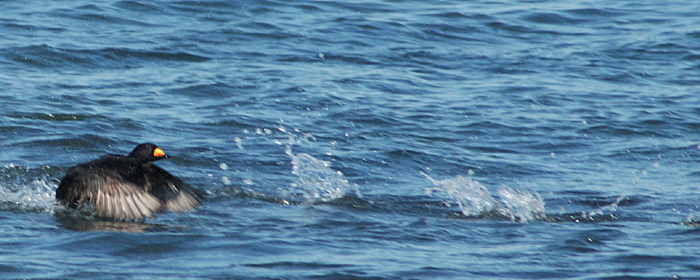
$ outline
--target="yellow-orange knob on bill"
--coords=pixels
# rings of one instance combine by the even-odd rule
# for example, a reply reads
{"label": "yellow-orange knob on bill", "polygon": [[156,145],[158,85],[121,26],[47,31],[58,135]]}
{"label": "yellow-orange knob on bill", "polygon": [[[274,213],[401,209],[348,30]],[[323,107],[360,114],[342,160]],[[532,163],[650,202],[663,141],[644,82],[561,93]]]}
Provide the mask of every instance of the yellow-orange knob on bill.
{"label": "yellow-orange knob on bill", "polygon": [[153,155],[156,157],[161,157],[165,156],[165,154],[161,148],[155,148],[153,152]]}

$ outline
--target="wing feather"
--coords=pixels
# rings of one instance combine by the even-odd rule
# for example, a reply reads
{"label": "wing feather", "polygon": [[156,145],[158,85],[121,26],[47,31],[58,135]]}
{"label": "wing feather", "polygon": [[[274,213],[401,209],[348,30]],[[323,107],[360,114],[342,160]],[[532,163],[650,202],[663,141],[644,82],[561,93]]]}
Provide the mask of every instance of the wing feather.
{"label": "wing feather", "polygon": [[199,199],[200,197],[192,187],[182,181],[156,165],[150,164],[147,168],[143,169],[146,171],[146,177],[151,178],[149,193],[156,197],[164,204],[164,208],[171,211],[182,212],[195,209],[201,203]]}
{"label": "wing feather", "polygon": [[[161,204],[157,199],[151,195],[147,196],[135,196],[135,201],[137,206],[141,209],[141,214],[142,212],[144,216],[150,217],[148,218],[153,218],[153,212],[161,208],[160,206]],[[151,205],[159,205],[158,209],[153,209],[148,206]]]}
{"label": "wing feather", "polygon": [[153,217],[153,212],[162,209],[163,205],[157,198],[144,189],[125,179],[116,172],[102,168],[92,169],[88,172],[80,172],[79,166],[71,169],[61,183],[57,192],[57,199],[65,204],[75,208],[83,209],[89,201],[93,209],[99,216],[119,220],[143,220],[147,217]]}
{"label": "wing feather", "polygon": [[125,199],[127,203],[129,210],[130,208],[131,216],[130,215],[129,218],[134,220],[143,218],[143,214],[134,201],[134,196],[132,195],[128,195]]}
{"label": "wing feather", "polygon": [[98,202],[98,204],[104,205],[104,210],[107,216],[114,216],[114,211],[113,202],[110,195],[101,191],[99,192],[102,194],[102,198],[101,202]]}

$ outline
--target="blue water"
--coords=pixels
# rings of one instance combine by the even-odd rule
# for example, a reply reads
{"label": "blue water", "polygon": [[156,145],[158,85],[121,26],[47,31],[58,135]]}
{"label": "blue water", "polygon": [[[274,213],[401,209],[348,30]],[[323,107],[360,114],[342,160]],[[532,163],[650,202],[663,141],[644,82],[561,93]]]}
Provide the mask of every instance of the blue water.
{"label": "blue water", "polygon": [[[0,189],[0,279],[180,279],[184,278],[353,279],[617,279],[700,278],[700,34],[700,2],[690,1],[437,1],[72,1],[0,1]],[[69,167],[109,153],[125,154],[142,141],[156,143],[173,157],[158,164],[205,194],[204,204],[194,213],[166,213],[144,223],[108,222],[63,209],[53,201],[56,186]]]}

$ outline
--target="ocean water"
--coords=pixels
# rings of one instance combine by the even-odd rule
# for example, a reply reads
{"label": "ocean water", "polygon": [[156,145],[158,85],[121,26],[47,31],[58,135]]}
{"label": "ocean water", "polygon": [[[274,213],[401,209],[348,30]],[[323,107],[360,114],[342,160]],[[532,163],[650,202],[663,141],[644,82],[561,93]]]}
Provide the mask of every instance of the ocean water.
{"label": "ocean water", "polygon": [[[687,279],[700,278],[700,19],[700,1],[225,1],[72,1],[0,1],[0,182],[0,279]],[[58,183],[69,167],[109,153],[127,153],[141,142],[154,142],[173,157],[157,164],[204,193],[204,205],[191,213],[167,213],[145,222],[110,222],[63,208],[52,199]]]}

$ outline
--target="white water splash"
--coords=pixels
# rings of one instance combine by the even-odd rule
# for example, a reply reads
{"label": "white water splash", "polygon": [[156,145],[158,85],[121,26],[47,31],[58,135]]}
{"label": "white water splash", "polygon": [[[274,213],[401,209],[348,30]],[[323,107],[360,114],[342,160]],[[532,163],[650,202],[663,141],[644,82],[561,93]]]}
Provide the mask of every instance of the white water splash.
{"label": "white water splash", "polygon": [[240,137],[236,137],[234,138],[234,142],[235,142],[238,149],[240,150],[244,150],[244,149],[242,145],[243,141]]}
{"label": "white water splash", "polygon": [[507,216],[513,221],[519,221],[526,222],[546,218],[545,209],[545,205],[538,193],[530,193],[506,187],[504,187],[498,190],[499,197],[506,208],[502,213]]}
{"label": "white water splash", "polygon": [[308,154],[304,153],[294,154],[291,150],[291,146],[287,146],[286,153],[291,157],[293,168],[292,173],[297,176],[297,180],[291,184],[291,189],[286,191],[287,195],[290,199],[304,203],[311,203],[326,202],[341,198],[349,193],[353,193],[359,196],[358,186],[346,180],[341,172],[332,170],[329,162],[320,160]]}
{"label": "white water splash", "polygon": [[436,192],[444,192],[450,200],[457,204],[465,216],[477,216],[494,211],[498,208],[498,202],[492,197],[487,189],[477,181],[469,179],[459,175],[451,179],[436,180],[424,173],[421,173],[425,176],[433,183],[434,187],[426,189],[426,194],[431,195]]}
{"label": "white water splash", "polygon": [[436,180],[424,173],[420,173],[425,176],[433,183],[433,187],[426,188],[426,194],[431,195],[442,192],[447,196],[447,202],[452,202],[457,204],[461,211],[465,216],[476,217],[487,215],[496,215],[508,218],[512,221],[523,222],[528,222],[544,218],[545,216],[545,206],[544,202],[539,195],[506,187],[503,187],[498,190],[498,197],[500,201],[492,195],[490,191],[483,185],[477,181],[470,178],[473,172],[469,171],[469,177],[465,177],[460,175],[450,179]]}
{"label": "white water splash", "polygon": [[612,215],[612,213],[616,212],[620,202],[624,200],[627,196],[625,194],[621,194],[614,202],[608,205],[604,206],[601,207],[594,211],[588,211],[590,212],[583,211],[581,214],[581,218],[585,220],[593,220],[597,218],[595,217],[607,215]]}
{"label": "white water splash", "polygon": [[[302,133],[298,128],[294,128],[290,131],[282,125],[280,125],[274,129],[264,128],[255,128],[253,136],[251,131],[245,130],[242,132],[250,137],[256,137],[261,136],[273,141],[277,145],[285,147],[285,153],[291,158],[292,168],[292,174],[296,176],[296,180],[291,183],[289,188],[285,188],[281,190],[281,194],[285,203],[300,203],[309,204],[332,201],[343,197],[349,194],[353,194],[359,197],[360,195],[357,185],[346,180],[341,172],[333,170],[330,163],[326,161],[320,160],[307,153],[300,153],[296,154],[292,152],[292,147],[296,145],[307,145],[312,144],[317,140],[311,133]],[[243,149],[243,139],[236,137],[235,141],[239,149]],[[251,179],[244,179],[243,183],[250,186],[257,184]],[[228,166],[220,165],[221,170],[227,170]],[[223,179],[225,184],[231,181]]]}
{"label": "white water splash", "polygon": [[0,181],[0,202],[2,202],[4,207],[9,207],[35,211],[51,211],[55,206],[55,198],[54,200],[55,187],[48,176],[41,176],[38,179],[26,180],[27,169],[19,168],[12,166],[6,166],[2,173],[2,178]]}

